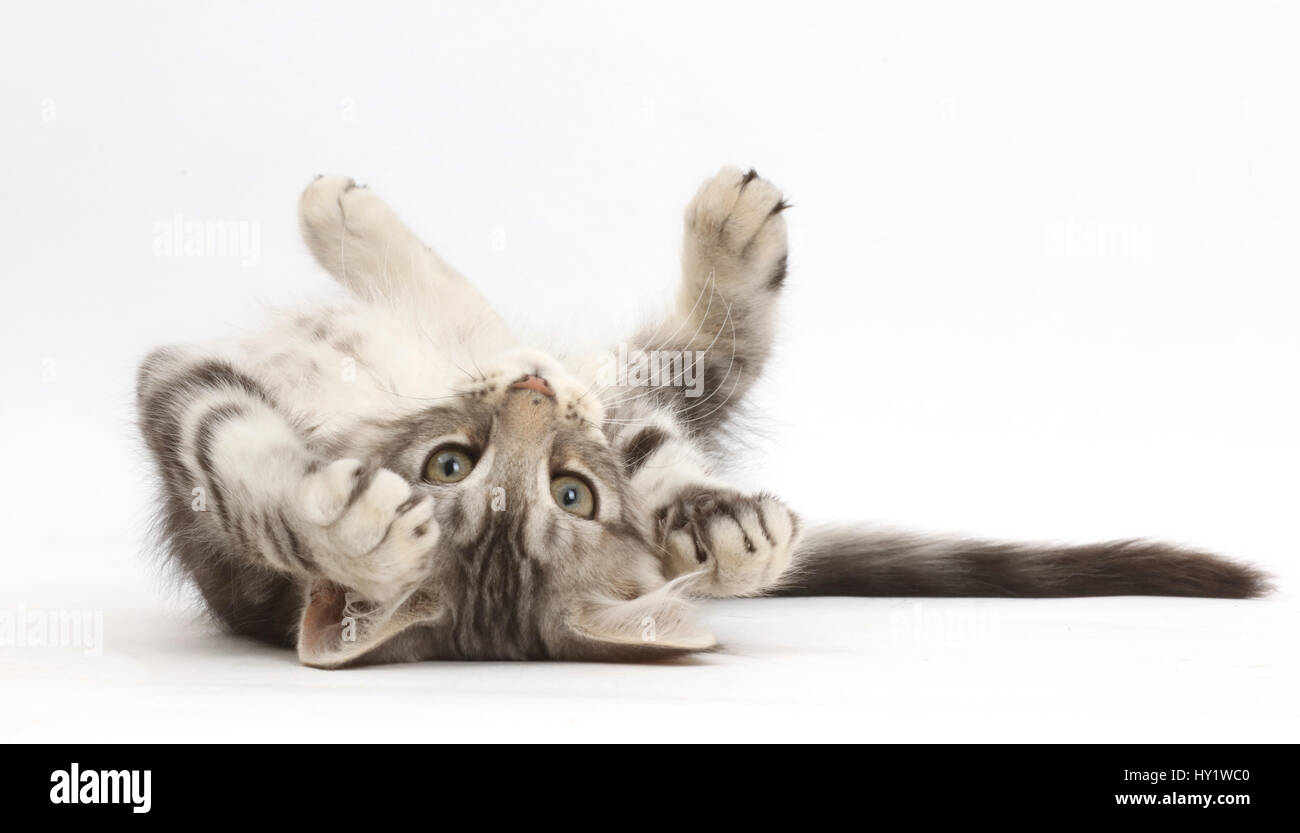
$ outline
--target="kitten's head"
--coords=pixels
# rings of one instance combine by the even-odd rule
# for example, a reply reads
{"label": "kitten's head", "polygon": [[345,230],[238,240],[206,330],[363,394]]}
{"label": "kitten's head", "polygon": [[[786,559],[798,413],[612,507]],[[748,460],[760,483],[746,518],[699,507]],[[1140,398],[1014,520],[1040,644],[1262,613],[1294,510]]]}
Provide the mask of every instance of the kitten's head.
{"label": "kitten's head", "polygon": [[629,488],[623,459],[601,430],[603,411],[595,397],[548,359],[532,357],[523,367],[515,360],[460,387],[461,393],[441,404],[376,427],[375,453],[382,465],[416,483],[416,493],[433,495],[440,535],[433,551],[430,577],[407,597],[379,607],[323,582],[315,586],[300,629],[299,654],[307,664],[332,667],[361,659],[568,659],[635,660],[712,648],[714,637],[694,625],[678,584],[665,584],[647,512]]}

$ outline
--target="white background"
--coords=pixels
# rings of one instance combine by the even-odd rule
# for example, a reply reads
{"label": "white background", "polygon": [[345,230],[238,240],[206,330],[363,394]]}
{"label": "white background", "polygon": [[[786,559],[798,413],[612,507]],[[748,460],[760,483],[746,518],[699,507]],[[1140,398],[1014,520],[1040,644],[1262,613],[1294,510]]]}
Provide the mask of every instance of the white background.
{"label": "white background", "polygon": [[[0,611],[99,610],[105,623],[102,657],[67,648],[0,647],[0,739],[49,740],[429,739],[1300,740],[1296,638],[1298,351],[1300,140],[1297,10],[1285,3],[927,4],[733,3],[13,4],[0,31],[3,273]],[[787,191],[793,250],[779,358],[755,399],[764,415],[748,480],[784,494],[808,519],[843,518],[1002,537],[1069,541],[1149,535],[1218,550],[1272,569],[1280,590],[1266,601],[1123,599],[1047,601],[774,600],[715,603],[706,611],[727,649],[670,666],[431,664],[330,673],[298,667],[293,656],[215,634],[166,580],[144,545],[150,495],[131,414],[134,366],[149,347],[254,326],[263,307],[333,290],[296,235],[295,198],[315,173],[347,173],[371,185],[527,331],[617,336],[663,304],[675,285],[681,209],[700,181],[724,164],[755,167]],[[229,257],[157,257],[154,225],[175,218],[255,222],[261,237],[256,266]]]}

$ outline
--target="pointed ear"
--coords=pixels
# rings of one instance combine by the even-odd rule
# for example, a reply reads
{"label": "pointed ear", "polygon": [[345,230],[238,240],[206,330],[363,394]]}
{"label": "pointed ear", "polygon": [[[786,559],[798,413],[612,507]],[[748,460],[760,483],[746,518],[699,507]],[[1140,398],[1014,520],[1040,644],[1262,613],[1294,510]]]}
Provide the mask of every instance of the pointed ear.
{"label": "pointed ear", "polygon": [[647,660],[707,650],[717,646],[716,638],[696,622],[689,604],[677,594],[680,589],[676,582],[633,600],[587,602],[569,615],[570,649],[575,658],[608,661],[628,661]]}
{"label": "pointed ear", "polygon": [[362,600],[349,598],[349,592],[327,580],[317,579],[312,585],[300,622],[297,647],[299,659],[305,665],[321,668],[338,668],[356,660],[411,626],[438,619],[443,609],[429,596],[421,590],[386,605],[375,605]]}

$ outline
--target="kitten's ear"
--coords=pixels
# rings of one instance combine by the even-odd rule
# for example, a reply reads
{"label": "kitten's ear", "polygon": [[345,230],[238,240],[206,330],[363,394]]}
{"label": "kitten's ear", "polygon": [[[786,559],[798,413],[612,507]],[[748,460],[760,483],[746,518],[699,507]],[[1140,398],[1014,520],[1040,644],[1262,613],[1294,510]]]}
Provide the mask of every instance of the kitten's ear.
{"label": "kitten's ear", "polygon": [[297,648],[299,659],[305,665],[321,668],[337,668],[357,660],[410,626],[438,619],[443,611],[433,598],[419,590],[384,607],[349,598],[349,593],[340,586],[319,578],[312,585],[299,625]]}
{"label": "kitten's ear", "polygon": [[689,604],[677,594],[678,587],[671,585],[632,600],[591,602],[581,606],[569,616],[568,622],[571,638],[568,648],[573,658],[609,661],[627,661],[646,660],[711,649],[717,645],[716,638],[695,621]]}

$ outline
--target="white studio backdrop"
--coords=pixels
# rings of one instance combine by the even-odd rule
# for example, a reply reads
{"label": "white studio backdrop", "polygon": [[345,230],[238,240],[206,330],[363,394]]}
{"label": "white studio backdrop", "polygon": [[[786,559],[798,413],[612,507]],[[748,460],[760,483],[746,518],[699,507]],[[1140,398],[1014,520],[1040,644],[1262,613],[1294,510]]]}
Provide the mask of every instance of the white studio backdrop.
{"label": "white studio backdrop", "polygon": [[[264,308],[333,290],[296,235],[295,199],[316,173],[347,173],[372,186],[525,332],[614,340],[669,300],[675,284],[683,207],[700,181],[725,164],[756,167],[790,198],[791,264],[778,359],[754,399],[760,419],[747,479],[784,496],[809,519],[858,519],[987,536],[1075,541],[1149,535],[1217,550],[1273,569],[1281,591],[1266,603],[1082,602],[996,608],[1010,634],[979,652],[981,667],[1016,675],[1052,654],[1017,642],[1038,622],[1054,635],[1086,622],[1092,686],[1078,713],[1124,713],[1126,674],[1105,675],[1106,656],[1166,628],[1185,662],[1149,685],[1177,687],[1179,670],[1215,689],[1218,707],[1186,703],[1225,739],[1244,712],[1294,732],[1295,626],[1288,589],[1299,562],[1298,490],[1300,227],[1300,64],[1294,46],[1300,11],[1281,3],[1091,3],[1068,8],[1031,3],[668,3],[173,3],[15,5],[0,30],[5,324],[0,333],[3,554],[0,607],[78,605],[106,611],[106,656],[123,702],[174,661],[200,680],[217,657],[240,668],[248,647],[189,629],[194,615],[166,591],[143,546],[149,494],[130,419],[135,365],[149,347],[252,327]],[[889,714],[952,677],[913,675],[904,645],[882,661],[864,622],[887,625],[902,607],[842,602],[726,604],[734,639],[781,649],[753,661],[825,674],[892,678],[894,699],[860,706]],[[0,671],[27,684],[33,705],[102,675],[62,657],[0,648]],[[241,230],[244,251],[168,253],[171,230],[193,220]],[[664,725],[690,722],[688,692],[710,701],[702,683],[636,671],[641,698],[671,700]],[[1258,670],[1236,688],[1220,665],[1198,666],[1198,647]],[[967,712],[936,701],[928,724],[956,731]],[[597,685],[597,714],[635,695]],[[1043,734],[1089,724],[1045,712]],[[134,726],[129,705],[105,707],[119,725]],[[954,609],[978,624],[981,602]],[[965,668],[974,652],[943,653]],[[762,712],[761,685],[745,708]],[[763,674],[731,659],[732,673]],[[57,724],[36,718],[35,738]],[[268,701],[289,696],[267,682]]]}

